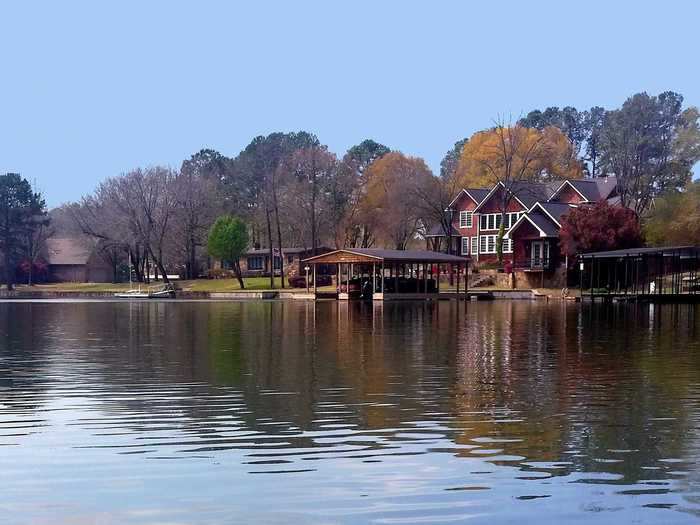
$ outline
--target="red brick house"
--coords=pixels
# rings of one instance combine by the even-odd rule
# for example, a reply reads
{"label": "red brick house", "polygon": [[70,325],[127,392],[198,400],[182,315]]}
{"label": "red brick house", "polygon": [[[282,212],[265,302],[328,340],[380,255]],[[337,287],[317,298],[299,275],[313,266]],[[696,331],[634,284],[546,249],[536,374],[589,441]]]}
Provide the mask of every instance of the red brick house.
{"label": "red brick house", "polygon": [[[497,262],[496,246],[499,228],[503,219],[502,209],[505,202],[505,233],[503,247],[504,261],[511,264],[517,272],[538,273],[539,285],[545,280],[559,283],[562,278],[560,274],[565,262],[561,256],[558,241],[562,219],[572,207],[595,203],[604,200],[613,203],[617,201],[617,183],[614,177],[608,178],[570,180],[547,183],[518,182],[507,185],[498,182],[492,188],[468,189],[462,190],[450,204],[447,211],[452,219],[452,244],[449,252],[471,257],[473,266]],[[440,228],[427,235],[429,249],[446,252],[448,236]]]}
{"label": "red brick house", "polygon": [[554,191],[546,201],[538,201],[512,225],[504,238],[513,248],[512,264],[515,272],[520,272],[528,286],[538,286],[559,287],[565,285],[567,261],[562,255],[559,243],[559,233],[564,218],[573,208],[605,201],[615,203],[617,198],[617,181],[612,177],[602,179],[587,179],[562,182]]}
{"label": "red brick house", "polygon": [[476,251],[478,231],[478,220],[474,215],[474,211],[489,193],[490,189],[473,189],[463,189],[451,202],[446,211],[450,217],[452,229],[451,236],[446,236],[443,227],[439,225],[426,235],[428,242],[428,249],[466,256]]}

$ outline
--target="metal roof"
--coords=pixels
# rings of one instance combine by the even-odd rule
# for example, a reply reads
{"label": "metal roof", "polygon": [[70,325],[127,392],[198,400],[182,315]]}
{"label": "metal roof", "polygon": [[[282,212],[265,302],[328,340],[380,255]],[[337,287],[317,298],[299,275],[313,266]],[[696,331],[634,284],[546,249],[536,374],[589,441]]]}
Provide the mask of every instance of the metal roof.
{"label": "metal roof", "polygon": [[[443,253],[424,250],[403,250],[370,248],[348,248],[334,251],[306,259],[302,262],[312,262],[316,259],[323,258],[328,258],[340,253],[363,256],[381,261],[390,262],[415,262],[438,263],[464,263],[469,257],[452,255]],[[327,263],[334,264],[332,261]]]}
{"label": "metal roof", "polygon": [[670,246],[666,247],[650,247],[632,248],[616,250],[595,252],[578,254],[579,258],[589,259],[594,258],[618,258],[628,256],[657,255],[696,255],[700,257],[700,247],[692,246]]}

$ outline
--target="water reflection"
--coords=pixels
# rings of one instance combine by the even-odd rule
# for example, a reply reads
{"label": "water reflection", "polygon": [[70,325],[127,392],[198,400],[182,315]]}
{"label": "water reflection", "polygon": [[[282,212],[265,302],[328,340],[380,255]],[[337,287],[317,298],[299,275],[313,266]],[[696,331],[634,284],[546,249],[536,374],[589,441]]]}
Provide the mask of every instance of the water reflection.
{"label": "water reflection", "polygon": [[526,515],[533,520],[660,523],[688,523],[698,517],[700,368],[697,309],[692,306],[617,305],[610,307],[531,302],[374,304],[325,302],[141,303],[0,303],[0,469],[0,509],[19,522],[94,522],[97,518],[117,523],[202,522],[431,523],[445,521],[507,523]]}

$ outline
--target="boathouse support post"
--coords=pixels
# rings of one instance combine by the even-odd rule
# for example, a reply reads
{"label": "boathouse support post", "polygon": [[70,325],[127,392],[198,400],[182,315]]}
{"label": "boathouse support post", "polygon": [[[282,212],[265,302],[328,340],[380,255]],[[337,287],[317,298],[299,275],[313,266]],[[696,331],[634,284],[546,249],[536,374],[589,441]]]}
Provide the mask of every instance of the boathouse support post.
{"label": "boathouse support post", "polygon": [[381,266],[381,293],[384,294],[385,290],[385,266],[384,261],[382,261]]}
{"label": "boathouse support post", "polygon": [[315,296],[317,293],[317,264],[313,262],[313,290]]}
{"label": "boathouse support post", "polygon": [[374,294],[376,291],[376,263],[372,263],[372,293]]}
{"label": "boathouse support post", "polygon": [[470,261],[465,262],[465,282],[464,286],[465,292],[465,301],[469,300],[469,281],[470,265]]}
{"label": "boathouse support post", "polygon": [[457,298],[459,298],[460,288],[460,280],[461,270],[461,266],[459,263],[457,266],[457,273],[456,288]]}

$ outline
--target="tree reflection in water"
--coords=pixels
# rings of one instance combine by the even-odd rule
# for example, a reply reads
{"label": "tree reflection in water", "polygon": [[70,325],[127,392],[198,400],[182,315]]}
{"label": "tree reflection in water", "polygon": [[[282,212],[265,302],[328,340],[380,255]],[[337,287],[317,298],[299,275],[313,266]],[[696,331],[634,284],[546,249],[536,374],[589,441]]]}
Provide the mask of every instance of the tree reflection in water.
{"label": "tree reflection in water", "polygon": [[[617,509],[649,521],[683,522],[697,512],[698,408],[700,403],[698,310],[695,306],[595,305],[506,301],[487,303],[238,302],[52,303],[0,303],[0,401],[3,413],[0,430],[0,466],[16,475],[4,484],[12,507],[41,517],[41,502],[54,505],[78,496],[78,487],[65,483],[66,472],[79,469],[85,487],[114,478],[99,504],[121,520],[130,521],[112,493],[114,486],[143,506],[149,493],[168,491],[181,499],[196,478],[209,495],[203,511],[172,507],[172,517],[188,520],[206,515],[216,520],[235,510],[254,520],[270,515],[264,501],[288,507],[302,522],[330,517],[341,523],[391,519],[468,518],[506,522],[523,511],[540,518],[567,519],[573,516],[609,516],[593,511]],[[121,469],[128,467],[134,476],[155,472],[156,483],[146,489],[125,481]],[[25,488],[39,473],[56,489]],[[235,486],[239,501],[226,498],[220,483],[223,478]],[[254,511],[245,505],[247,490],[258,493]],[[50,447],[55,455],[50,465],[40,455]],[[168,458],[177,469],[149,461]],[[359,497],[372,497],[372,506],[359,502]],[[473,514],[464,510],[465,503],[476,506]],[[270,474],[262,482],[254,473]]]}

